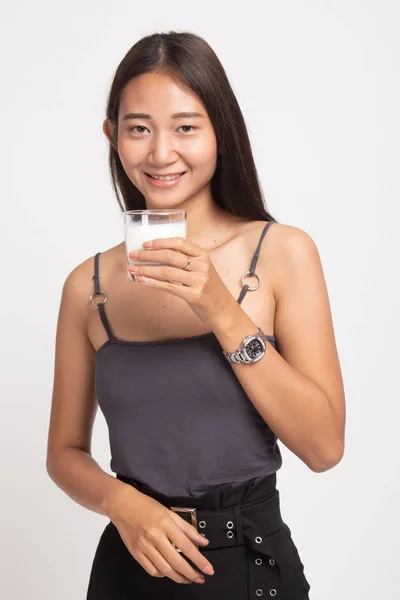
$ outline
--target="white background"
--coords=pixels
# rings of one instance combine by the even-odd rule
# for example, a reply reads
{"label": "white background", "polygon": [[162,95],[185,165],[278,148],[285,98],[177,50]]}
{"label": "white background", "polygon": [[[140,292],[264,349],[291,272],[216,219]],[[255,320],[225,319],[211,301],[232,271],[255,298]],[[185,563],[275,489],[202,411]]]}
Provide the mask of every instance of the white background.
{"label": "white background", "polygon": [[[0,37],[2,77],[1,112],[1,391],[1,597],[9,599],[83,600],[94,552],[107,518],[81,508],[52,483],[45,470],[47,432],[52,388],[55,330],[62,285],[70,270],[87,258],[123,240],[122,219],[108,178],[107,145],[102,129],[108,89],[118,63],[137,40],[150,33],[187,30],[205,37],[222,61],[242,109],[248,128],[268,208],[279,221],[302,228],[314,238],[320,252],[329,291],[347,401],[346,454],[339,466],[322,474],[313,473],[281,444],[284,462],[278,477],[283,518],[291,528],[311,585],[310,600],[399,600],[400,582],[397,574],[399,532],[399,332],[399,105],[400,8],[396,0],[314,0],[248,1],[237,8],[229,2],[188,3],[179,1],[143,3],[112,0],[53,2],[3,1]],[[99,410],[94,433],[93,454],[109,473],[109,451],[106,424]]]}

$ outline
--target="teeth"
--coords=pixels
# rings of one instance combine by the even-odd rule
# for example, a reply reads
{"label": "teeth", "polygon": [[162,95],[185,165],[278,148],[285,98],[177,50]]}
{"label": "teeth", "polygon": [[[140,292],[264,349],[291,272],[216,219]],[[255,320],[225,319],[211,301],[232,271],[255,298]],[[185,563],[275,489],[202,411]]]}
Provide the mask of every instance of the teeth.
{"label": "teeth", "polygon": [[176,174],[178,175],[166,176],[157,176],[151,175],[152,178],[159,180],[171,180],[179,178],[182,175],[180,174]]}

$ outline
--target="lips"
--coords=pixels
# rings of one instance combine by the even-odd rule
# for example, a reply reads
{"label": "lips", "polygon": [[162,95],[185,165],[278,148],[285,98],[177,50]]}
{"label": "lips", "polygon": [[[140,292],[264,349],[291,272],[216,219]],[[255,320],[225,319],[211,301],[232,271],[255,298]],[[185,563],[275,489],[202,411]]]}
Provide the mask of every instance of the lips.
{"label": "lips", "polygon": [[171,179],[157,179],[153,177],[149,174],[145,173],[145,175],[148,179],[149,184],[154,187],[163,188],[169,188],[178,185],[184,178],[187,172],[184,172],[178,176]]}
{"label": "lips", "polygon": [[177,172],[179,173],[163,174],[155,174],[147,173],[145,174],[151,177],[174,177],[180,175],[182,175],[186,172]]}

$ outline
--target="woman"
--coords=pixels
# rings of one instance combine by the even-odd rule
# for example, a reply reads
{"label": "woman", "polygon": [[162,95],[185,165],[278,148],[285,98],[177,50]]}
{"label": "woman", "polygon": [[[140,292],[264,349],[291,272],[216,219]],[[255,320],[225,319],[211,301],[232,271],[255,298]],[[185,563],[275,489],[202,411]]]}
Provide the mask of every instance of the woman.
{"label": "woman", "polygon": [[[278,438],[314,472],[322,472],[338,464],[344,453],[345,400],[325,281],[316,246],[310,236],[298,228],[280,224],[265,209],[244,120],[222,65],[208,44],[195,34],[171,32],[144,37],[129,50],[118,68],[111,86],[103,129],[109,143],[110,172],[121,210],[180,209],[187,210],[187,238],[158,238],[138,252],[137,261],[159,261],[169,265],[128,267],[124,242],[86,260],[71,272],[64,283],[57,330],[54,388],[49,432],[47,470],[53,481],[78,503],[109,518],[94,557],[87,594],[88,600],[171,598],[244,599],[263,596],[298,600],[308,598],[309,585],[299,553],[280,512],[276,473],[282,463]],[[98,401],[110,433],[112,477],[104,472],[91,455],[91,433]],[[158,183],[164,175],[176,178],[168,184]]]}

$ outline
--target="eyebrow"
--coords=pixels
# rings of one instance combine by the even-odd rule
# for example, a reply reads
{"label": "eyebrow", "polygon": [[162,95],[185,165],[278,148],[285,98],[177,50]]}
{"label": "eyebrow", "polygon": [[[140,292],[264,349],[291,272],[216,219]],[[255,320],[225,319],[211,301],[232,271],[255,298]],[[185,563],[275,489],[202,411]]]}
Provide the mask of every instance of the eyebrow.
{"label": "eyebrow", "polygon": [[[175,119],[184,118],[194,118],[199,117],[203,118],[205,116],[197,112],[179,112],[171,114],[171,118]],[[123,117],[123,121],[131,119],[143,119],[150,120],[152,119],[151,115],[144,113],[128,113]]]}

